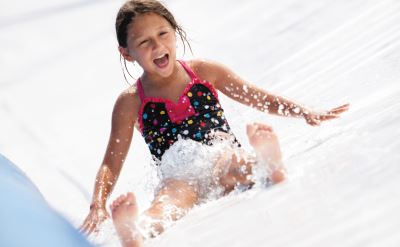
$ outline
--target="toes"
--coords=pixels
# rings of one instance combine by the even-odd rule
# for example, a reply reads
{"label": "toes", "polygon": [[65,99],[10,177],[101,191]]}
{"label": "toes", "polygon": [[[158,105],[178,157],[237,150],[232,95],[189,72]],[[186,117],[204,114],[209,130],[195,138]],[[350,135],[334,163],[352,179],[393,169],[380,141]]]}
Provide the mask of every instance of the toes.
{"label": "toes", "polygon": [[264,137],[269,139],[271,135],[270,135],[271,133],[269,131],[265,130],[258,130],[257,135]]}
{"label": "toes", "polygon": [[119,195],[118,202],[121,203],[126,200],[126,196],[125,195],[121,195],[120,197]]}
{"label": "toes", "polygon": [[120,197],[117,197],[119,198],[115,199],[113,203],[115,207],[119,205],[121,200],[120,201]]}
{"label": "toes", "polygon": [[110,207],[111,211],[114,211],[117,205],[115,201],[111,203]]}
{"label": "toes", "polygon": [[273,130],[272,126],[262,123],[260,123],[256,122],[252,124],[248,124],[247,126],[248,130],[250,128],[255,131],[258,130],[266,130],[272,132],[273,132]]}
{"label": "toes", "polygon": [[255,124],[248,124],[246,127],[246,131],[248,136],[250,137],[254,135],[256,131],[257,128],[256,128]]}
{"label": "toes", "polygon": [[272,126],[268,125],[264,123],[255,123],[258,129],[262,130],[266,130],[272,132],[273,132],[273,130]]}
{"label": "toes", "polygon": [[124,195],[119,196],[117,199],[114,200],[110,206],[110,209],[114,211],[120,204],[121,206],[121,202],[122,204],[124,200],[125,202],[126,196]]}
{"label": "toes", "polygon": [[272,132],[269,130],[259,130],[257,134],[263,138],[267,139],[271,139],[275,137],[275,136],[274,132]]}
{"label": "toes", "polygon": [[126,201],[132,203],[132,204],[136,204],[136,199],[134,194],[130,192],[128,192],[126,196]]}
{"label": "toes", "polygon": [[264,124],[264,129],[269,131],[272,132],[274,131],[272,127],[273,126],[265,125]]}

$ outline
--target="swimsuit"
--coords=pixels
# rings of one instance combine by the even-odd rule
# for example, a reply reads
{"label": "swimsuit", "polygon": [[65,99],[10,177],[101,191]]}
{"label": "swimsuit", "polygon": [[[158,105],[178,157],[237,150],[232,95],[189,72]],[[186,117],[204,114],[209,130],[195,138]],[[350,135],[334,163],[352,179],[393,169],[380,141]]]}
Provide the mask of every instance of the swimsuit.
{"label": "swimsuit", "polygon": [[222,131],[231,135],[234,144],[240,145],[230,130],[227,120],[225,119],[224,112],[219,102],[217,92],[209,82],[199,79],[186,63],[179,61],[188,74],[192,79],[185,88],[177,103],[165,98],[146,97],[144,93],[140,77],[136,82],[138,91],[141,101],[141,106],[139,112],[138,119],[141,133],[145,140],[154,159],[160,161],[165,151],[178,140],[178,137],[195,140],[208,145],[212,145],[213,137],[209,134],[213,131]]}

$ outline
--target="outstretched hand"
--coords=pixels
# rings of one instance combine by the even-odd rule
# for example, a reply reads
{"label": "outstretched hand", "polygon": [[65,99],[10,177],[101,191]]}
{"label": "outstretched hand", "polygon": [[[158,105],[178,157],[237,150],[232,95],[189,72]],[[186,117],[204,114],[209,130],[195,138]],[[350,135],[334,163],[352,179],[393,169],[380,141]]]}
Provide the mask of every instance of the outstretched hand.
{"label": "outstretched hand", "polygon": [[347,111],[349,108],[350,104],[346,104],[332,109],[328,111],[320,113],[312,112],[314,111],[306,112],[303,115],[306,121],[309,125],[316,126],[320,126],[321,122],[338,118],[342,113]]}
{"label": "outstretched hand", "polygon": [[89,235],[93,232],[97,232],[100,224],[110,217],[106,209],[104,208],[94,208],[90,210],[90,211],[84,222],[80,228],[81,232]]}

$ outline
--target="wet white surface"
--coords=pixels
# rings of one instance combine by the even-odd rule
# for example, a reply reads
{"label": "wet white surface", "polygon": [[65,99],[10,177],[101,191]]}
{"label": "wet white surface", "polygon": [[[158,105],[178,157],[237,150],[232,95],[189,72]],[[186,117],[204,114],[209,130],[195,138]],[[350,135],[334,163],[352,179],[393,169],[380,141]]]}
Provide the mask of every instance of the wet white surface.
{"label": "wet white surface", "polygon": [[[400,242],[398,231],[400,224],[400,178],[400,143],[398,138],[400,133],[400,85],[400,2],[395,0],[349,0],[329,1],[325,0],[241,1],[172,1],[165,1],[191,37],[195,57],[209,58],[226,64],[243,77],[269,90],[296,100],[317,109],[324,109],[348,102],[352,104],[349,112],[341,119],[324,124],[317,128],[307,126],[304,121],[264,115],[223,98],[222,103],[232,128],[244,145],[248,147],[244,132],[245,122],[260,121],[271,124],[280,137],[289,179],[284,183],[265,190],[257,190],[211,202],[196,209],[149,245],[160,246],[362,246],[398,246]],[[2,75],[0,81],[0,152],[17,164],[30,176],[51,204],[78,227],[86,215],[96,173],[102,159],[109,134],[111,111],[116,97],[126,86],[121,70],[114,31],[114,20],[121,1],[43,1],[37,2],[0,3],[1,12],[0,17],[0,63]],[[132,190],[138,193],[141,209],[147,205],[148,195],[142,187],[150,158],[144,142],[136,131],[131,149],[113,196]],[[96,241],[104,246],[119,246],[107,227]]]}

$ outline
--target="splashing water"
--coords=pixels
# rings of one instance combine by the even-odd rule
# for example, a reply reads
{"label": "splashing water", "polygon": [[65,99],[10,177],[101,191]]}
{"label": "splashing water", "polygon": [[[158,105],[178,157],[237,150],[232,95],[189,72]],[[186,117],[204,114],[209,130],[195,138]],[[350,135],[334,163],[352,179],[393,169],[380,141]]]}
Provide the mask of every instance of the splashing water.
{"label": "splashing water", "polygon": [[161,181],[160,186],[162,185],[162,182],[171,179],[181,180],[187,182],[194,187],[198,194],[201,201],[218,197],[222,189],[217,186],[213,176],[215,164],[220,156],[224,154],[225,150],[232,145],[230,140],[217,140],[213,141],[212,145],[206,145],[190,139],[179,138],[177,142],[166,151],[158,168],[158,175]]}
{"label": "splashing water", "polygon": [[[171,179],[185,181],[194,187],[200,199],[200,202],[216,199],[222,196],[224,189],[218,183],[217,173],[220,172],[216,166],[222,156],[228,157],[225,161],[229,163],[223,165],[225,174],[229,168],[233,154],[240,160],[242,159],[253,164],[252,169],[252,174],[247,177],[256,185],[263,187],[269,184],[268,181],[271,171],[268,165],[265,161],[261,160],[252,152],[245,151],[244,149],[233,144],[231,137],[224,136],[223,138],[216,138],[212,140],[212,144],[208,145],[189,139],[184,139],[178,136],[178,141],[173,144],[164,154],[162,160],[156,167],[158,184],[155,188],[155,194],[162,188],[163,182]],[[239,185],[237,189],[241,190]]]}
{"label": "splashing water", "polygon": [[[232,137],[224,132],[221,136],[217,131],[215,139],[213,139],[211,145],[207,145],[190,139],[184,139],[179,136],[178,139],[164,154],[161,161],[156,164],[155,168],[147,178],[148,179],[145,183],[148,192],[151,188],[155,196],[160,191],[168,180],[176,180],[185,181],[194,188],[199,198],[199,205],[204,203],[220,198],[225,194],[225,190],[223,186],[219,185],[217,174],[221,172],[220,167],[224,167],[222,173],[227,174],[234,154],[238,160],[242,159],[253,164],[252,169],[252,174],[247,177],[254,183],[252,187],[264,187],[270,184],[269,176],[270,172],[269,166],[263,161],[258,159],[254,154],[247,152],[242,148],[232,144]],[[142,235],[147,236],[157,236],[159,233],[158,226],[167,229],[176,222],[169,216],[174,213],[180,216],[179,218],[188,212],[171,205],[169,209],[166,209],[166,216],[162,219],[155,219],[143,214],[139,218],[137,226]],[[248,186],[237,184],[234,189],[233,193],[239,193],[250,188]],[[225,163],[219,162],[222,155],[228,159],[223,159]],[[243,173],[246,174],[246,169],[243,169]]]}

